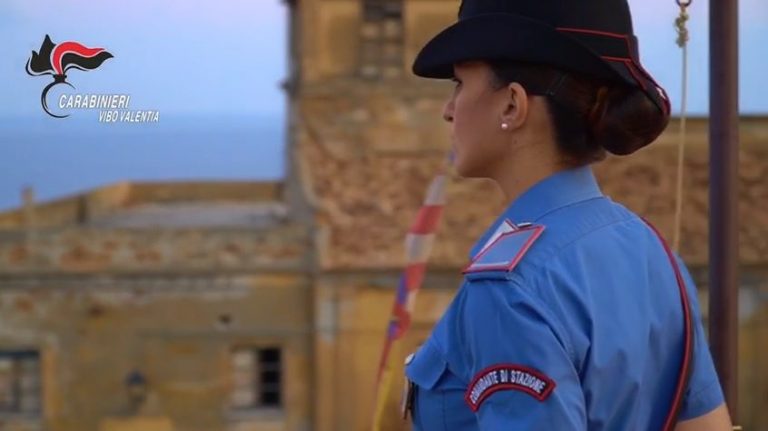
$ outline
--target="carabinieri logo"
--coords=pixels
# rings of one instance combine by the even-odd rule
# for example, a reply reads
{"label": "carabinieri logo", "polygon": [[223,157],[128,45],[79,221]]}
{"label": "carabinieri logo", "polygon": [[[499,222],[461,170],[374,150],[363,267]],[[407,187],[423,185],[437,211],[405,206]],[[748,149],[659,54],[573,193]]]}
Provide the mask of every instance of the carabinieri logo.
{"label": "carabinieri logo", "polygon": [[96,69],[106,60],[114,56],[103,48],[89,48],[77,42],[69,41],[58,44],[54,44],[48,35],[46,35],[39,52],[33,51],[31,56],[26,65],[26,71],[30,76],[53,75],[54,81],[45,87],[41,95],[41,103],[44,111],[49,115],[56,118],[64,118],[70,115],[57,115],[50,112],[46,98],[48,92],[56,85],[65,84],[74,89],[75,87],[66,81],[66,72],[72,68],[87,71]]}

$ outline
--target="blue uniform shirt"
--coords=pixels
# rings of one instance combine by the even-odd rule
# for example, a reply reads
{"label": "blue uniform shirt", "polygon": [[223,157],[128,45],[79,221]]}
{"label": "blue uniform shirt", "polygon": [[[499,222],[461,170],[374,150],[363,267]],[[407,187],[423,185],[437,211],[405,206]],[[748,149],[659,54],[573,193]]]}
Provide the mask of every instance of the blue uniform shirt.
{"label": "blue uniform shirt", "polygon": [[[678,379],[684,343],[682,308],[674,270],[657,236],[638,216],[602,195],[589,166],[557,173],[534,186],[513,202],[472,249],[470,258],[481,257],[466,271],[462,286],[432,333],[407,364],[406,373],[415,386],[413,409],[414,429],[427,431],[498,430],[660,430],[667,416]],[[695,286],[684,265],[680,263],[692,307],[695,338],[691,375],[678,418],[684,420],[706,414],[724,401],[703,331]],[[503,235],[511,224],[534,223],[522,233]]]}

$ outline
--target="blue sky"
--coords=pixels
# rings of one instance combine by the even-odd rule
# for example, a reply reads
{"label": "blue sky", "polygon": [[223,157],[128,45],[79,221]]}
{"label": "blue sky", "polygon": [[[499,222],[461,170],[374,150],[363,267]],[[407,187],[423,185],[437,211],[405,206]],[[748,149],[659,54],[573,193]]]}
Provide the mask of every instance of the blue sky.
{"label": "blue sky", "polygon": [[[285,173],[283,153],[285,98],[278,86],[286,71],[286,13],[281,0],[133,0],[129,2],[109,0],[2,0],[0,7],[0,40],[4,40],[4,56],[0,64],[0,210],[16,205],[22,185],[33,185],[42,200],[121,180],[249,179],[277,179]],[[160,124],[122,126],[98,124],[96,111],[82,111],[63,121],[45,117],[40,108],[40,91],[52,78],[27,76],[23,68],[32,50],[38,50],[46,33],[57,43],[72,39],[88,46],[104,47],[116,56],[92,72],[70,71],[68,79],[80,93],[129,93],[133,109],[153,109],[161,111]],[[645,67],[667,88],[676,107],[680,91],[680,51],[674,43],[673,21],[677,11],[674,0],[630,0]],[[768,86],[762,83],[768,72],[768,0],[741,0],[741,112],[746,113],[768,113]],[[707,113],[708,2],[696,0],[691,8],[690,83],[689,110],[698,115]]]}
{"label": "blue sky", "polygon": [[0,66],[0,86],[3,96],[0,100],[0,114],[40,115],[39,93],[50,77],[28,77],[23,70],[31,50],[38,50],[46,34],[50,34],[55,43],[72,40],[91,46],[103,47],[115,55],[94,72],[71,71],[68,79],[80,91],[131,93],[135,107],[155,107],[163,112],[183,114],[213,113],[223,115],[249,113],[281,114],[284,109],[284,101],[277,85],[284,75],[285,66],[286,20],[284,7],[279,0],[229,0],[225,1],[147,0],[118,1],[114,0],[1,0],[0,5],[0,32],[6,51]]}

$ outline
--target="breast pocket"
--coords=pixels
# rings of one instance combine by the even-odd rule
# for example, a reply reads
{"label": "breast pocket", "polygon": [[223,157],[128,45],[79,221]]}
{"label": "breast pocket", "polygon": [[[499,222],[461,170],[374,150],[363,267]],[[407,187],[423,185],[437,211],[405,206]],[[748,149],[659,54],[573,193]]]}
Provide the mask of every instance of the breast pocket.
{"label": "breast pocket", "polygon": [[476,426],[474,416],[465,403],[463,396],[467,384],[452,372],[448,363],[442,353],[428,341],[414,355],[410,363],[406,367],[406,374],[414,385],[412,412],[414,431],[453,431],[476,430]]}

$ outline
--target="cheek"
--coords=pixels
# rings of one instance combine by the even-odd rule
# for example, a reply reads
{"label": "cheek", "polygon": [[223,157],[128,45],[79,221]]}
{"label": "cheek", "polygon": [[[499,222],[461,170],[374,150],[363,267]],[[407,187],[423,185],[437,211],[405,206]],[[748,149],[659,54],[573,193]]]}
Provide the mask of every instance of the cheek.
{"label": "cheek", "polygon": [[471,158],[473,159],[484,158],[486,153],[489,153],[493,143],[492,128],[492,116],[488,110],[487,105],[478,100],[462,100],[460,96],[456,101],[453,124],[455,144],[462,158]]}
{"label": "cheek", "polygon": [[462,99],[460,96],[456,101],[453,126],[455,136],[457,140],[457,144],[463,147],[474,146],[479,139],[484,125],[480,123],[483,117],[478,105],[475,100],[468,99]]}

